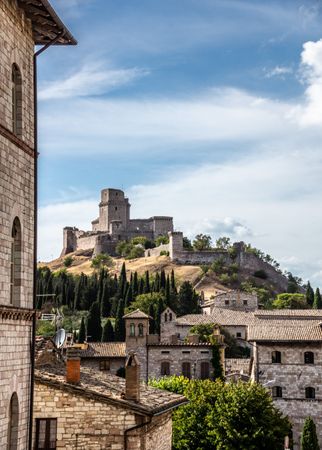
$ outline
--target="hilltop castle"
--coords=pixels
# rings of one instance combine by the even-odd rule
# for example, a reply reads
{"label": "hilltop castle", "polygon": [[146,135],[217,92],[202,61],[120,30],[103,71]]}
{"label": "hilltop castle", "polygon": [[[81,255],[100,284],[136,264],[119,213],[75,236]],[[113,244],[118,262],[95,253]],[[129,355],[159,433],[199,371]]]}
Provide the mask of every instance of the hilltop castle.
{"label": "hilltop castle", "polygon": [[103,252],[113,255],[118,241],[131,239],[138,236],[143,236],[152,240],[161,235],[165,235],[169,232],[173,231],[173,218],[166,216],[154,216],[147,219],[130,219],[130,204],[123,191],[118,189],[107,188],[101,191],[101,200],[99,204],[99,217],[92,221],[92,231],[83,231],[73,227],[65,227],[63,231],[63,248],[61,256],[79,250],[94,249],[95,254]]}

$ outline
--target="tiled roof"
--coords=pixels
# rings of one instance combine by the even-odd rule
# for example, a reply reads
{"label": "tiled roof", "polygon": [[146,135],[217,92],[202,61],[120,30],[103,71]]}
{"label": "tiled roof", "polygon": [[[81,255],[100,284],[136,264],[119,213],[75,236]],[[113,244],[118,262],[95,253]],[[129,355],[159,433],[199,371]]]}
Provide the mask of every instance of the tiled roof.
{"label": "tiled roof", "polygon": [[182,316],[176,319],[176,324],[179,325],[192,326],[200,324],[209,324],[214,323],[225,326],[229,325],[234,326],[246,326],[254,321],[254,312],[249,312],[233,310],[226,308],[214,308],[211,314],[193,314]]}
{"label": "tiled roof", "polygon": [[124,318],[128,318],[139,319],[143,318],[146,319],[150,319],[151,317],[140,310],[138,309],[134,311],[127,314],[122,317]]}
{"label": "tiled roof", "polygon": [[290,341],[299,342],[308,342],[317,341],[322,342],[322,329],[318,321],[306,320],[287,320],[270,320],[269,322],[265,320],[257,320],[256,323],[248,327],[248,340],[252,341],[288,342]]}
{"label": "tiled roof", "polygon": [[208,343],[202,342],[198,343],[180,342],[180,341],[177,343],[152,343],[147,345],[150,347],[205,347],[211,347],[212,345],[211,343],[207,342]]}
{"label": "tiled roof", "polygon": [[295,319],[300,319],[307,320],[314,319],[312,320],[322,319],[322,310],[312,309],[301,309],[303,310],[295,309],[282,309],[278,310],[258,310],[254,312],[254,316],[262,319],[279,319],[277,318],[286,319],[290,318]]}
{"label": "tiled roof", "polygon": [[97,402],[112,403],[118,406],[130,409],[140,413],[152,415],[174,408],[187,402],[184,396],[153,388],[142,382],[140,386],[140,402],[131,401],[124,398],[125,386],[125,379],[108,374],[104,374],[86,367],[81,367],[81,382],[77,385],[67,383],[65,377],[65,366],[58,366],[43,369],[37,369],[35,372],[35,382],[47,385],[54,388],[67,391],[73,394],[87,397],[93,399]]}
{"label": "tiled roof", "polygon": [[110,358],[117,357],[126,357],[126,349],[125,342],[92,342],[88,343],[88,347],[84,350],[80,350],[79,353],[81,358],[91,358],[112,357]]}

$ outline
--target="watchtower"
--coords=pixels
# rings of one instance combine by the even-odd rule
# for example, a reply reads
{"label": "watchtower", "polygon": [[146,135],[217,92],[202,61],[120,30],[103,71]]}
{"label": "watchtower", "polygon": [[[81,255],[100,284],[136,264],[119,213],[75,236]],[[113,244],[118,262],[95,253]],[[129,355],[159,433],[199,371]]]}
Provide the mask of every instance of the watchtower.
{"label": "watchtower", "polygon": [[117,221],[122,223],[122,228],[127,230],[130,217],[130,204],[128,198],[126,198],[123,191],[118,189],[113,189],[110,188],[101,190],[101,201],[99,205],[99,223],[97,229],[100,231],[109,231],[111,226],[111,222]]}

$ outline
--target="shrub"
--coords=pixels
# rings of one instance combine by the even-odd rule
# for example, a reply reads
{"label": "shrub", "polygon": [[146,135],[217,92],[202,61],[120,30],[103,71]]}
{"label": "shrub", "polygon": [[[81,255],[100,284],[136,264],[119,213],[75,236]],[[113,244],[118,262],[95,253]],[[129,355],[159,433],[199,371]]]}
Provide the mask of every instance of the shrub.
{"label": "shrub", "polygon": [[71,256],[67,256],[64,260],[63,264],[65,265],[63,266],[67,268],[71,266],[74,260],[75,259]]}

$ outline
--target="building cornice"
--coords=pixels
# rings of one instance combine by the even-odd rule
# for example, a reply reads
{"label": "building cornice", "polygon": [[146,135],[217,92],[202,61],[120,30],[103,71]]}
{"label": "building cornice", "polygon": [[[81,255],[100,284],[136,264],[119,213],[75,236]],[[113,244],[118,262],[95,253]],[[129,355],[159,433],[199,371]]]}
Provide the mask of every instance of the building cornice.
{"label": "building cornice", "polygon": [[0,305],[0,319],[10,320],[19,321],[17,320],[31,321],[33,318],[36,313],[37,315],[37,311],[32,309],[15,307],[6,305],[4,306]]}
{"label": "building cornice", "polygon": [[0,123],[0,135],[1,135],[7,139],[13,144],[15,145],[29,155],[29,156],[34,157],[35,155],[34,149],[28,145],[8,129]]}

